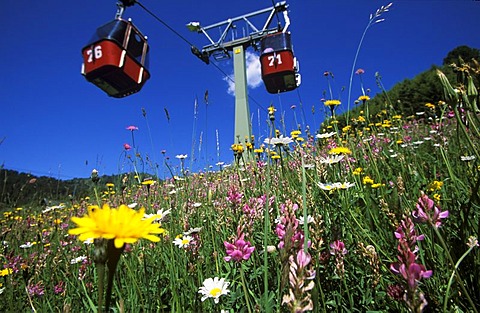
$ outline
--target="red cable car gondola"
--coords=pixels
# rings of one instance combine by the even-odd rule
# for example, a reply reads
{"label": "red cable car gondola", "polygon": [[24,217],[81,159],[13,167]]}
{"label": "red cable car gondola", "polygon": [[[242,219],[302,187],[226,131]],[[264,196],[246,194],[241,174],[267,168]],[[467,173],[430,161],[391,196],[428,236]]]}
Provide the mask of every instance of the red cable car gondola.
{"label": "red cable car gondola", "polygon": [[130,20],[127,21],[117,17],[116,19],[98,28],[93,37],[89,42],[82,50],[83,60],[82,69],[82,73],[87,80],[103,90],[110,96],[117,98],[124,97],[140,91],[146,81],[150,78],[150,74],[148,70],[148,53],[149,47],[147,43],[147,38],[134,26]]}
{"label": "red cable car gondola", "polygon": [[262,78],[268,92],[271,93],[276,93],[294,90],[296,88],[300,85],[300,74],[298,74],[298,62],[293,54],[291,42],[291,36],[289,32],[278,32],[266,36],[261,39],[260,44],[262,52],[260,56]]}

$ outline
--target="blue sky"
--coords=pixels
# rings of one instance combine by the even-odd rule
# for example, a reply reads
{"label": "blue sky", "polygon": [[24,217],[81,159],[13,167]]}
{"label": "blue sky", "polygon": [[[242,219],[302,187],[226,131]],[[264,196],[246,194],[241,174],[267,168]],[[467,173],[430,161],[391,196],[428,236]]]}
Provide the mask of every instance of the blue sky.
{"label": "blue sky", "polygon": [[[102,174],[112,174],[131,169],[131,164],[125,160],[124,143],[132,144],[131,133],[124,128],[133,124],[140,129],[134,133],[136,148],[143,157],[159,164],[159,175],[165,175],[164,157],[168,157],[174,173],[178,172],[179,161],[174,155],[187,154],[191,158],[194,141],[194,170],[220,161],[231,162],[234,125],[234,97],[229,93],[223,72],[234,75],[232,60],[216,63],[222,71],[211,65],[206,65],[191,53],[189,45],[137,5],[127,9],[123,18],[132,18],[135,25],[149,38],[151,78],[139,93],[122,99],[111,98],[81,76],[81,50],[97,27],[113,19],[116,9],[115,0],[60,1],[1,0],[0,7],[3,38],[0,42],[2,54],[0,61],[1,110],[0,119],[0,162],[4,168],[65,179],[76,177],[88,177],[94,167]],[[336,75],[333,87],[334,96],[342,99],[342,106],[346,106],[347,92],[339,92],[344,85],[347,89],[355,52],[370,15],[389,1],[349,1],[289,0],[290,27],[295,54],[299,60],[302,85],[296,91],[274,95],[268,94],[261,83],[249,90],[254,135],[263,139],[268,136],[265,109],[272,103],[278,108],[277,114],[284,112],[288,132],[295,127],[291,105],[297,105],[296,114],[300,121],[300,101],[304,110],[307,123],[313,131],[324,118],[324,109],[320,100],[328,86],[323,73],[328,70]],[[411,78],[435,64],[440,65],[448,52],[460,45],[480,48],[478,33],[480,26],[480,1],[461,0],[415,1],[394,1],[390,11],[384,14],[385,21],[368,29],[356,66],[365,70],[364,83],[374,96],[379,91],[374,78],[375,72],[379,72],[387,89],[407,78]],[[257,1],[172,1],[142,0],[141,3],[198,48],[208,44],[205,35],[189,32],[185,26],[188,22],[198,21],[204,26],[272,6],[271,0]],[[352,99],[360,95],[359,81],[355,78],[352,89]],[[198,118],[194,124],[194,101],[198,97]],[[252,82],[259,78],[252,61]],[[209,93],[209,106],[202,101],[206,89]],[[142,107],[147,111],[147,120],[142,116]],[[166,119],[165,108],[169,111],[170,121]],[[199,148],[200,135],[203,143]]]}

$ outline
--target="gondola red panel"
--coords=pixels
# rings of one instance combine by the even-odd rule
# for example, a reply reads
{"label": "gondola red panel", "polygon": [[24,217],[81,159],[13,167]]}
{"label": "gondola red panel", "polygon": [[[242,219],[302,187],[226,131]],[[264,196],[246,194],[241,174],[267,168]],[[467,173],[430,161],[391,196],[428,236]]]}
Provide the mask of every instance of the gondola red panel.
{"label": "gondola red panel", "polygon": [[261,41],[261,49],[262,53],[260,57],[262,76],[266,89],[270,93],[276,93],[294,90],[297,86],[297,67],[296,60],[293,54],[290,39],[290,33],[284,33],[280,32],[266,36]]}

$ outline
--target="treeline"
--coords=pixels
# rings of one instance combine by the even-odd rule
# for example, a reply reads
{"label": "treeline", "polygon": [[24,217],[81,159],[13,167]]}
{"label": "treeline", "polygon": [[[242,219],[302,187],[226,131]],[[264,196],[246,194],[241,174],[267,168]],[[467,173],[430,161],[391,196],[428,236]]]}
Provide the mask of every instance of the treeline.
{"label": "treeline", "polygon": [[71,200],[78,199],[89,194],[90,188],[90,180],[78,178],[69,180],[59,180],[54,178],[43,176],[39,177],[26,173],[22,173],[12,170],[0,169],[0,180],[1,184],[0,203],[0,210],[9,209],[26,205],[30,205],[34,206],[41,205],[52,205],[58,202],[65,202]]}
{"label": "treeline", "polygon": [[[480,62],[480,50],[466,46],[459,46],[448,53],[440,66],[434,65],[428,70],[421,73],[411,79],[406,79],[397,84],[388,91],[384,90],[382,83],[381,76],[377,73],[376,78],[377,85],[384,91],[377,94],[368,101],[369,116],[374,117],[383,110],[388,110],[392,113],[406,117],[414,115],[418,112],[427,111],[425,104],[430,103],[436,105],[444,99],[443,88],[437,74],[437,70],[441,70],[449,79],[453,83],[457,82],[464,71],[469,71],[474,77],[474,82],[477,87],[480,80],[479,64]],[[361,116],[360,111],[365,111],[365,106],[360,101],[357,106],[349,112],[349,118]],[[341,125],[345,124],[346,112],[337,118]]]}

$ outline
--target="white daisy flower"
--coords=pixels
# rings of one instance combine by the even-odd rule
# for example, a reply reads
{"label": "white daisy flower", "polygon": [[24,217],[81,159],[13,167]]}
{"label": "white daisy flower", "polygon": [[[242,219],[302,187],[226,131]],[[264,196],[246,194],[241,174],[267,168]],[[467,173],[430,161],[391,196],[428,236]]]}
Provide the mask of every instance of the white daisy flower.
{"label": "white daisy flower", "polygon": [[323,164],[332,164],[337,163],[344,159],[345,155],[331,155],[325,158],[321,157],[320,158],[320,163]]}
{"label": "white daisy flower", "polygon": [[336,187],[335,188],[334,184],[327,184],[321,183],[317,183],[317,184],[320,188],[320,189],[328,191],[334,190]]}
{"label": "white daisy flower", "polygon": [[190,243],[193,239],[193,237],[189,235],[183,236],[182,237],[181,235],[174,239],[173,243],[180,248],[184,248],[188,247]]}
{"label": "white daisy flower", "polygon": [[470,161],[475,160],[476,157],[473,155],[471,156],[462,156],[460,157],[461,161]]}
{"label": "white daisy flower", "polygon": [[20,245],[20,248],[25,249],[30,248],[35,244],[36,244],[35,242],[31,243],[33,242],[27,242],[24,244]]}
{"label": "white daisy flower", "polygon": [[202,302],[209,298],[213,298],[215,303],[219,303],[219,296],[228,294],[231,291],[227,289],[230,283],[223,278],[214,277],[216,278],[208,278],[203,282],[203,286],[199,288],[198,293],[202,294],[201,302]]}
{"label": "white daisy flower", "polygon": [[332,137],[332,136],[336,135],[336,132],[329,132],[331,133],[327,133],[317,134],[315,137],[318,139],[323,139]]}
{"label": "white daisy flower", "polygon": [[355,186],[355,183],[346,182],[342,183],[338,182],[339,183],[335,183],[332,185],[336,188],[341,189],[347,189],[352,187]]}
{"label": "white daisy flower", "polygon": [[70,264],[75,264],[83,262],[83,261],[88,258],[85,256],[80,256],[76,258],[75,258],[70,261]]}

